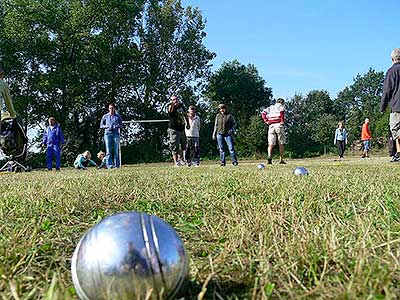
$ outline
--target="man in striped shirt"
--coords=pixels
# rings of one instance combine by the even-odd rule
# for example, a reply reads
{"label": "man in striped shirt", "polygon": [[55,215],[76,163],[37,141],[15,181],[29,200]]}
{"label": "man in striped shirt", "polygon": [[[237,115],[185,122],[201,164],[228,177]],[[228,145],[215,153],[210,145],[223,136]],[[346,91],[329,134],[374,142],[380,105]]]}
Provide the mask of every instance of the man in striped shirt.
{"label": "man in striped shirt", "polygon": [[269,125],[268,132],[268,164],[272,164],[272,152],[275,144],[279,143],[279,149],[280,155],[279,164],[287,164],[283,159],[284,151],[284,145],[286,141],[286,138],[284,126],[284,111],[285,113],[284,104],[284,99],[278,98],[275,105],[270,106],[263,111],[262,114],[263,121]]}

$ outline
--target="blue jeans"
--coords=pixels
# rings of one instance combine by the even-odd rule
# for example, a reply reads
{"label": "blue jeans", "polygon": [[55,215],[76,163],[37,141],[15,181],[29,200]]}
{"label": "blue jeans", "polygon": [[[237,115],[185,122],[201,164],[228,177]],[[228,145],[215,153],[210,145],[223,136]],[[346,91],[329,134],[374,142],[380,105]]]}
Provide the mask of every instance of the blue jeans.
{"label": "blue jeans", "polygon": [[236,153],[234,149],[234,143],[233,139],[231,135],[224,135],[217,133],[217,138],[218,146],[220,154],[220,158],[221,164],[225,165],[226,163],[224,147],[224,140],[226,144],[227,144],[231,159],[233,164],[237,165],[237,158]]}
{"label": "blue jeans", "polygon": [[120,146],[120,138],[119,133],[115,132],[109,132],[104,135],[104,139],[106,151],[106,162],[107,168],[112,168],[114,167],[119,168],[120,166],[120,152],[119,154]]}
{"label": "blue jeans", "polygon": [[48,170],[52,170],[52,166],[53,158],[55,158],[56,164],[56,169],[59,170],[61,166],[61,149],[59,145],[47,145],[46,154],[46,165]]}

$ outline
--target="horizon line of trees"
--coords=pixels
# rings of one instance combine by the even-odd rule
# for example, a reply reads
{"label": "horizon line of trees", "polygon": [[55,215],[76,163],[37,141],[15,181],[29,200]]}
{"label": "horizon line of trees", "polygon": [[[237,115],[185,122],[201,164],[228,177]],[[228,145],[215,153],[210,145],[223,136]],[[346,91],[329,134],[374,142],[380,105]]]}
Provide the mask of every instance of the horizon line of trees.
{"label": "horizon line of trees", "polygon": [[[205,30],[205,21],[199,9],[191,6],[183,7],[180,0],[94,1],[66,0],[6,0],[0,2],[0,62],[5,68],[12,91],[15,107],[27,128],[43,129],[49,116],[54,116],[60,123],[67,141],[63,159],[72,162],[77,154],[87,150],[94,152],[103,148],[103,134],[99,129],[99,122],[109,102],[116,102],[118,109],[124,120],[141,119],[166,119],[166,107],[172,94],[178,94],[186,105],[196,104],[202,120],[201,137],[202,157],[214,158],[218,155],[216,144],[211,137],[217,103],[225,103],[238,121],[239,126],[236,141],[238,152],[241,157],[265,155],[267,147],[267,129],[260,116],[261,110],[273,103],[273,90],[259,74],[254,64],[244,65],[236,60],[224,63],[216,72],[211,72],[212,60],[216,55],[204,46]],[[388,115],[379,114],[379,105],[384,73],[371,69],[365,74],[356,76],[352,85],[344,88],[334,100],[326,90],[312,90],[306,95],[296,94],[286,102],[286,113],[288,140],[286,150],[293,158],[321,154],[333,147],[333,134],[338,120],[343,120],[352,140],[357,139],[364,119],[369,117],[374,138],[383,138],[387,136]],[[122,147],[123,163],[162,161],[170,157],[166,137],[167,124],[163,123],[146,123],[123,129]],[[41,140],[40,130],[32,142]]]}

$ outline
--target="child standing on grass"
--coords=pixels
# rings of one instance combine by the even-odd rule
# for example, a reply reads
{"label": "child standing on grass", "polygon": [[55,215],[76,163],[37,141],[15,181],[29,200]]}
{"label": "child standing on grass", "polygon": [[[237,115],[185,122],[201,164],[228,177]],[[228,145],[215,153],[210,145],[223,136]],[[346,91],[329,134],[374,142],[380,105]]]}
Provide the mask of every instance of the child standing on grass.
{"label": "child standing on grass", "polygon": [[338,146],[339,154],[339,159],[341,159],[342,160],[344,158],[345,146],[346,145],[348,141],[347,139],[348,135],[346,129],[345,129],[342,121],[338,122],[338,127],[335,132],[334,143],[334,144]]}
{"label": "child standing on grass", "polygon": [[366,118],[364,123],[362,127],[361,138],[362,143],[363,141],[363,146],[364,148],[363,153],[361,157],[362,159],[365,158],[369,158],[370,143],[371,137],[371,133],[369,127],[369,120],[370,119]]}
{"label": "child standing on grass", "polygon": [[81,170],[87,170],[87,167],[90,166],[96,166],[97,168],[97,164],[92,160],[91,159],[91,155],[90,151],[86,151],[83,153],[78,155],[74,163],[74,167]]}
{"label": "child standing on grass", "polygon": [[100,151],[97,155],[97,157],[101,162],[99,166],[98,165],[98,169],[107,168],[107,159],[105,153],[102,151]]}

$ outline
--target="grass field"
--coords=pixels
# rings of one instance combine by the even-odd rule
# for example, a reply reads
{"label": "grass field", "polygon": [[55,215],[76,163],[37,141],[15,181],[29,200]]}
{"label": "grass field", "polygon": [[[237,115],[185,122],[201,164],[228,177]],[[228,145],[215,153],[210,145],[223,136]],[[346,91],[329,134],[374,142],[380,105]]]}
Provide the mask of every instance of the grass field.
{"label": "grass field", "polygon": [[[260,171],[256,167],[257,162],[241,162],[238,167],[228,166],[223,168],[213,163],[204,164],[199,168],[174,168],[169,164],[126,166],[119,170],[91,170],[86,172],[67,169],[58,172],[0,173],[0,299],[76,299],[70,272],[71,257],[80,237],[92,226],[103,218],[120,211],[135,210],[157,215],[171,224],[183,239],[190,258],[190,280],[184,293],[186,299],[400,299],[400,164],[390,164],[387,157],[363,160],[349,158],[342,162],[336,162],[331,158],[303,160],[289,160],[287,165],[274,164]],[[298,177],[291,173],[299,165],[305,166],[310,171],[310,176]]]}

